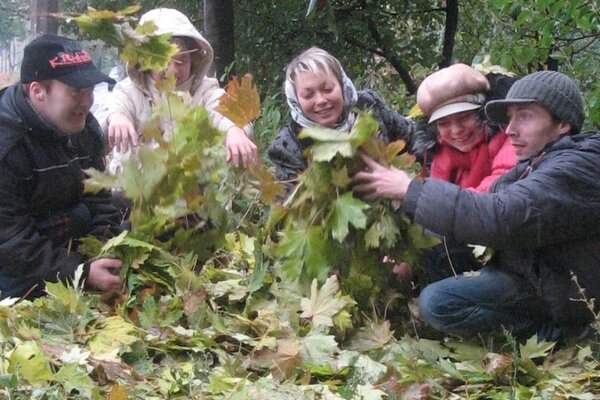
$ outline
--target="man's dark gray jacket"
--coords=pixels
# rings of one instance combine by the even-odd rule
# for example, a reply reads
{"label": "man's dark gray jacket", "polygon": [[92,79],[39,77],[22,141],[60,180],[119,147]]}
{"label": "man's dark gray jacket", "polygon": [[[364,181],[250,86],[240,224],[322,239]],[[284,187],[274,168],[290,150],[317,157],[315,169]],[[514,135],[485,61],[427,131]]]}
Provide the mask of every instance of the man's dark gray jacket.
{"label": "man's dark gray jacket", "polygon": [[[402,209],[418,223],[435,232],[462,243],[480,244],[497,250],[492,263],[504,270],[523,277],[530,283],[531,287],[545,302],[554,321],[566,325],[580,325],[591,321],[594,317],[582,300],[581,289],[584,289],[586,300],[596,299],[596,306],[600,301],[600,133],[584,133],[562,138],[548,146],[537,156],[526,162],[522,162],[497,181],[490,194],[478,194],[445,182],[429,179],[424,182],[412,181]],[[571,276],[576,277],[577,285]]]}

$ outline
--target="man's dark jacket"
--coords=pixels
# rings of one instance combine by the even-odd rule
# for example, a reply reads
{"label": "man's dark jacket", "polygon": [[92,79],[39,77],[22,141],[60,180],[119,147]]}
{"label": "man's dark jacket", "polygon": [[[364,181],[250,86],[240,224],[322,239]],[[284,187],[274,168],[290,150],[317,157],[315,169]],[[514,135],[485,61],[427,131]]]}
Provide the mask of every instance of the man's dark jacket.
{"label": "man's dark jacket", "polygon": [[[77,266],[87,260],[76,252],[77,241],[70,241],[91,233],[99,239],[105,239],[119,233],[120,215],[112,204],[110,192],[104,191],[94,194],[83,194],[85,174],[82,170],[90,168],[104,170],[103,145],[99,125],[90,113],[83,132],[72,135],[61,134],[47,124],[32,108],[21,87],[19,83],[0,91],[0,297],[38,296],[43,293],[44,281],[56,281],[72,277]],[[89,267],[86,263],[83,273],[87,274]]]}
{"label": "man's dark jacket", "polygon": [[[504,270],[525,278],[537,294],[543,299],[554,322],[568,326],[584,325],[594,319],[582,297],[580,287],[585,290],[585,298],[600,303],[600,133],[583,133],[577,135],[564,137],[546,147],[539,155],[519,164],[496,182],[490,194],[478,194],[448,183],[429,179],[424,182],[412,181],[403,205],[403,210],[426,228],[460,242],[484,245],[497,250],[493,264]],[[577,278],[578,286],[574,281],[571,274]]]}

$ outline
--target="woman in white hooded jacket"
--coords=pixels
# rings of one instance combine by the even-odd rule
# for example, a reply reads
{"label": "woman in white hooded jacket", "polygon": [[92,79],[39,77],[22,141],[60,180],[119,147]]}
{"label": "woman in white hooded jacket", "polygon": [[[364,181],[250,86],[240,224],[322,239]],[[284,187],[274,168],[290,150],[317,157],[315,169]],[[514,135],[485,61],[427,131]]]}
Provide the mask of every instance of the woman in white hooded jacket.
{"label": "woman in white hooded jacket", "polygon": [[[213,49],[207,40],[203,37],[186,16],[177,10],[166,8],[158,8],[145,13],[140,20],[140,25],[152,21],[156,26],[156,35],[170,34],[172,42],[179,47],[180,51],[169,64],[166,71],[162,72],[151,71],[143,72],[136,65],[128,65],[128,77],[118,83],[104,105],[100,107],[95,116],[99,121],[107,137],[109,145],[112,149],[108,168],[110,172],[115,173],[121,169],[121,162],[130,155],[131,147],[139,145],[144,124],[151,119],[153,105],[163,96],[156,87],[156,80],[161,78],[165,72],[175,75],[176,81],[176,90],[189,94],[192,103],[205,108],[213,125],[219,130],[226,133],[225,143],[228,161],[235,166],[245,166],[257,158],[257,147],[248,137],[252,132],[251,124],[242,129],[215,110],[219,103],[219,99],[225,92],[219,85],[217,80],[207,75],[213,60]],[[172,132],[162,120],[163,138],[168,141]]]}

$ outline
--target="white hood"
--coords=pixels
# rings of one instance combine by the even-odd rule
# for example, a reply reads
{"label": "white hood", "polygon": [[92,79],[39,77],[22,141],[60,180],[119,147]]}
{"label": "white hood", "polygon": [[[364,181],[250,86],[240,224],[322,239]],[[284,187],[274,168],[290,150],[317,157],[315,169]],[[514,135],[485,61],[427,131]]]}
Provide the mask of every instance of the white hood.
{"label": "white hood", "polygon": [[[210,44],[194,26],[184,14],[174,9],[166,8],[158,8],[145,13],[141,18],[139,22],[140,25],[148,22],[152,22],[157,26],[156,35],[169,34],[172,36],[184,36],[192,38],[196,43],[198,51],[190,53],[192,60],[192,65],[191,69],[192,77],[191,92],[194,93],[206,76],[211,66],[214,57],[212,48]],[[148,73],[143,73],[135,66],[128,66],[128,72],[130,79],[148,91]]]}

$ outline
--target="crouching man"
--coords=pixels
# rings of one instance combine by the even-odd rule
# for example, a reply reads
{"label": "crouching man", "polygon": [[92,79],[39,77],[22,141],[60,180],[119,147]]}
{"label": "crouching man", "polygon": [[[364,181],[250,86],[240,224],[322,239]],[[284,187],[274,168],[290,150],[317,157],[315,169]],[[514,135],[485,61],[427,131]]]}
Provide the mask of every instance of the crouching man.
{"label": "crouching man", "polygon": [[104,291],[122,288],[122,283],[117,273],[122,261],[115,259],[87,260],[77,252],[77,238],[91,234],[104,241],[120,232],[120,215],[113,205],[110,193],[105,191],[94,194],[84,194],[85,168],[103,169],[103,141],[97,121],[89,112],[93,99],[93,88],[97,83],[113,81],[95,67],[88,53],[75,41],[55,35],[42,35],[25,46],[20,81],[0,91],[0,297],[36,297],[44,294],[44,281],[69,280],[79,265],[84,263],[84,276],[89,287]]}
{"label": "crouching man", "polygon": [[539,339],[558,341],[570,336],[579,336],[594,318],[600,304],[600,194],[600,133],[580,133],[584,118],[583,100],[580,91],[571,79],[558,72],[544,71],[528,75],[515,83],[504,99],[487,103],[486,112],[490,119],[506,125],[506,132],[515,150],[518,164],[495,183],[490,193],[481,194],[461,189],[456,185],[431,179],[423,181],[412,180],[401,170],[383,167],[367,157],[363,157],[368,168],[355,176],[355,191],[370,199],[382,197],[404,200],[402,208],[414,221],[435,232],[462,243],[480,244],[496,250],[493,261],[476,274],[448,278],[427,286],[420,295],[420,310],[425,321],[440,331],[465,336],[506,329],[522,340],[537,333]]}

